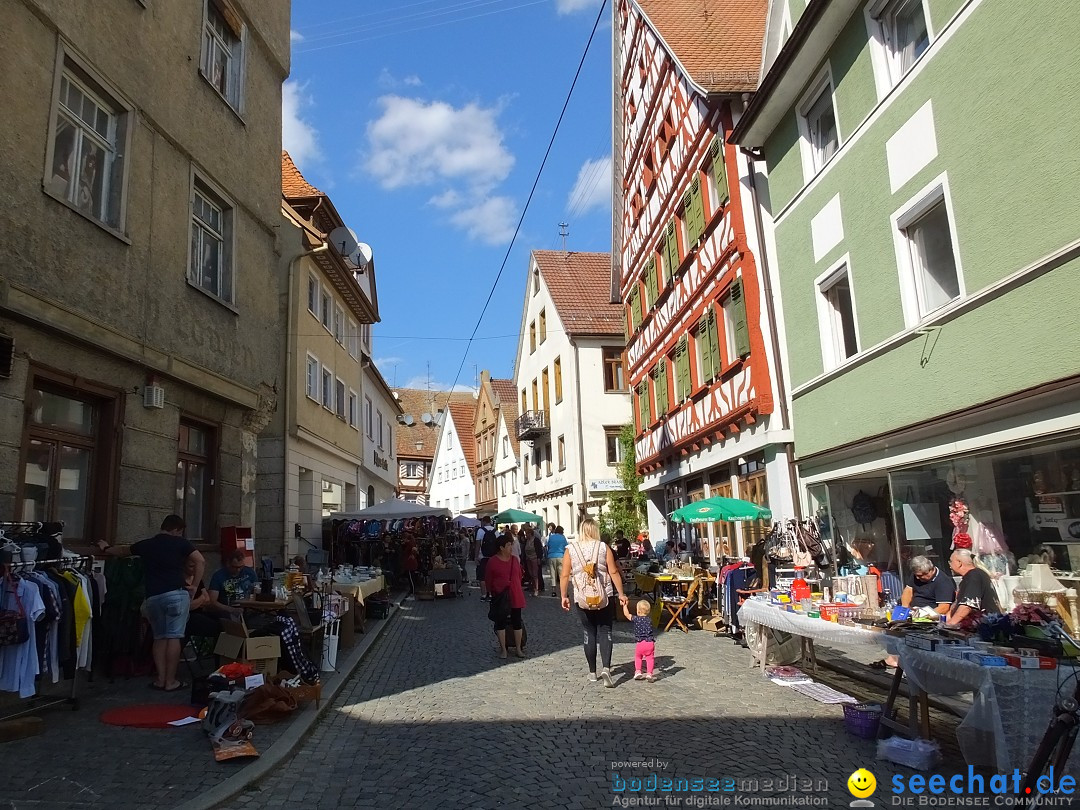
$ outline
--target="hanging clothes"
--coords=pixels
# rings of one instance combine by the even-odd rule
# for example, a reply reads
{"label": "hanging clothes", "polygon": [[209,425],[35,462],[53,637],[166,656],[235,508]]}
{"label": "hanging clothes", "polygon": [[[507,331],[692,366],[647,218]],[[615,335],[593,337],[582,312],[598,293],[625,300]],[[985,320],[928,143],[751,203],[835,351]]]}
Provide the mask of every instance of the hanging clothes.
{"label": "hanging clothes", "polygon": [[45,615],[45,605],[38,585],[26,579],[9,576],[4,579],[2,594],[0,598],[0,610],[21,610],[30,624],[29,638],[21,644],[0,647],[0,690],[19,693],[20,698],[29,698],[36,694],[36,678],[40,671],[35,623]]}

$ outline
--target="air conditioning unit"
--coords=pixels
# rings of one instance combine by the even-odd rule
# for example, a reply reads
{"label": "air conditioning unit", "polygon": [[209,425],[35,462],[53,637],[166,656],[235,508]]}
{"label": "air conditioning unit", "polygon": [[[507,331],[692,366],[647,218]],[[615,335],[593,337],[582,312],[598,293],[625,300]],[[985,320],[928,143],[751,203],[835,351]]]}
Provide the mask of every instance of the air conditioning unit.
{"label": "air conditioning unit", "polygon": [[143,406],[146,408],[155,408],[159,409],[164,408],[165,402],[165,392],[163,387],[155,383],[147,384],[143,389]]}

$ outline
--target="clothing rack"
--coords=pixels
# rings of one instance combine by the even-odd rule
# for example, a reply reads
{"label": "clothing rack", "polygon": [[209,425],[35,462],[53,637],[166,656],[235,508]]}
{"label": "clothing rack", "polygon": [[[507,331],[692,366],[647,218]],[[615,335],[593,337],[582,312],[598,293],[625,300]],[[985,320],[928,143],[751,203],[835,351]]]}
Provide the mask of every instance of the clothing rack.
{"label": "clothing rack", "polygon": [[[70,694],[64,697],[36,696],[24,699],[30,706],[7,714],[0,714],[0,721],[9,720],[62,704],[70,705],[74,711],[79,709],[78,688],[78,667],[73,670]],[[20,569],[32,570],[38,567],[61,567],[71,569],[83,569],[83,573],[91,574],[94,556],[82,555],[61,558],[8,563],[0,567],[5,575],[16,572]],[[41,525],[39,524],[14,524],[0,524],[0,528],[13,525]],[[29,632],[35,632],[32,623]]]}

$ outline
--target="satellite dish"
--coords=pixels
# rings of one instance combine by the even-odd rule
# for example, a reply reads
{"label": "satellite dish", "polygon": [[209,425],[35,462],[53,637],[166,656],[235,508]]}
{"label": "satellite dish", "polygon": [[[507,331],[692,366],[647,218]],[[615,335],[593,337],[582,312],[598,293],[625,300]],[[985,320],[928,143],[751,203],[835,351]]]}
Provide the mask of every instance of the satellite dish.
{"label": "satellite dish", "polygon": [[355,235],[347,227],[337,227],[329,235],[328,240],[338,254],[344,257],[348,257],[357,250],[357,241]]}
{"label": "satellite dish", "polygon": [[398,415],[397,418],[397,422],[400,424],[407,424],[406,419],[407,421],[407,419],[406,415]]}
{"label": "satellite dish", "polygon": [[405,415],[405,424],[410,427],[415,424],[415,419],[410,415]]}
{"label": "satellite dish", "polygon": [[362,269],[367,267],[370,263],[373,255],[371,247],[365,243],[357,243],[356,248],[350,252],[349,257],[353,264]]}
{"label": "satellite dish", "polygon": [[427,412],[424,412],[421,417],[422,421],[425,425],[430,425],[434,424],[434,420],[431,413]]}

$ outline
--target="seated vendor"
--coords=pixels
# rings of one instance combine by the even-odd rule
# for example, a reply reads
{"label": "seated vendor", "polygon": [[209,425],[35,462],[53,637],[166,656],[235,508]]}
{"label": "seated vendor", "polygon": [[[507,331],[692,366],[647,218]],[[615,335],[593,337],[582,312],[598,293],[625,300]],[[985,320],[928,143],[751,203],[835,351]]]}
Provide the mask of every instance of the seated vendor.
{"label": "seated vendor", "polygon": [[259,578],[254,569],[245,565],[245,552],[238,550],[230,553],[224,562],[224,566],[212,576],[208,589],[210,600],[223,606],[230,606],[241,600],[251,597],[259,583]]}
{"label": "seated vendor", "polygon": [[958,548],[952,552],[949,560],[952,571],[961,578],[954,602],[946,618],[947,625],[954,626],[963,623],[969,624],[987,614],[1001,613],[997,597],[989,574],[974,565],[974,558],[970,550]]}

